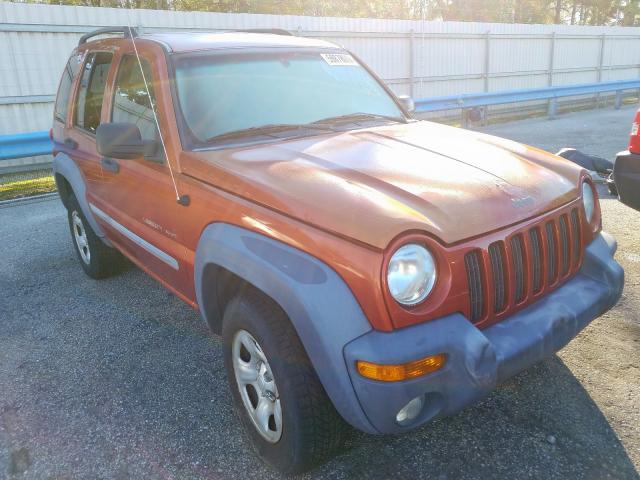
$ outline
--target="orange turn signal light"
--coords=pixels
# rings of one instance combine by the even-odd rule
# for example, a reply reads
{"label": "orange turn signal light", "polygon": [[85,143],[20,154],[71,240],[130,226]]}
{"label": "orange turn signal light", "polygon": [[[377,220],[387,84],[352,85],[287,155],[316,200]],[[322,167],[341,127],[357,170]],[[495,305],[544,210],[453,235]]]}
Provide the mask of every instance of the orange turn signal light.
{"label": "orange turn signal light", "polygon": [[384,365],[358,360],[356,364],[358,372],[364,377],[370,379],[388,382],[395,382],[423,376],[441,369],[446,364],[446,355],[441,353],[403,364],[395,365]]}

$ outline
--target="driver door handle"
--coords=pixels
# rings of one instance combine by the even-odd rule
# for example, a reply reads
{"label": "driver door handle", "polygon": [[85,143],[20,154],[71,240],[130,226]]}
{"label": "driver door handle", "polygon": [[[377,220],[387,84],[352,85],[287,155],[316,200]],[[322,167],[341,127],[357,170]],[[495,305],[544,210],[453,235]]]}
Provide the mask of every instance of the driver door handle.
{"label": "driver door handle", "polygon": [[119,163],[115,159],[108,157],[103,157],[101,160],[101,164],[104,169],[113,173],[118,173],[119,171]]}
{"label": "driver door handle", "polygon": [[74,150],[78,148],[78,143],[74,140],[73,139],[68,137],[69,138],[65,138],[63,142],[66,147],[70,149]]}

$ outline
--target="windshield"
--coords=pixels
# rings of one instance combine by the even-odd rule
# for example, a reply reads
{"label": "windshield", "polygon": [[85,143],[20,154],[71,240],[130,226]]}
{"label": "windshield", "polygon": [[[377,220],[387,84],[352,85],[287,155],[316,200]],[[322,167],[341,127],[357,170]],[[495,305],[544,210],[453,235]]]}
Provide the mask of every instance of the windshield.
{"label": "windshield", "polygon": [[[283,137],[282,126],[293,125],[298,126],[340,117],[347,121],[349,115],[360,114],[352,119],[371,117],[383,122],[393,118],[403,122],[405,117],[395,102],[375,78],[350,55],[342,52],[335,53],[300,51],[231,54],[197,53],[174,56],[175,86],[182,116],[183,128],[191,148],[214,143],[221,135],[248,130],[251,135],[259,135],[263,127],[279,126],[279,136]],[[319,133],[318,129],[309,128],[308,134]],[[301,129],[294,129],[292,134],[301,135]]]}

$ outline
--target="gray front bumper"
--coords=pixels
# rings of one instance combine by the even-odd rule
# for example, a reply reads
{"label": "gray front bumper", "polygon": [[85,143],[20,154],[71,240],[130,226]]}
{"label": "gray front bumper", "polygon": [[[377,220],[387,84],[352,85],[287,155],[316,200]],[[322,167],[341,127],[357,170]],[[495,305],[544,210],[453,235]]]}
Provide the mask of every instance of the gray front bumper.
{"label": "gray front bumper", "polygon": [[[617,244],[609,234],[602,233],[587,247],[583,265],[579,273],[561,287],[520,312],[484,330],[479,330],[461,314],[455,314],[390,333],[372,331],[347,344],[344,350],[345,359],[357,397],[369,421],[381,433],[396,433],[417,427],[439,415],[451,414],[487,395],[497,384],[535,363],[552,355],[564,346],[594,319],[615,305],[623,291],[624,271],[613,258]],[[387,383],[365,379],[356,372],[355,365],[357,360],[365,360],[383,364],[398,364],[445,352],[449,359],[443,369],[431,375],[403,382]],[[399,426],[395,420],[396,413],[412,399],[425,394],[426,404],[420,415],[409,426]]]}

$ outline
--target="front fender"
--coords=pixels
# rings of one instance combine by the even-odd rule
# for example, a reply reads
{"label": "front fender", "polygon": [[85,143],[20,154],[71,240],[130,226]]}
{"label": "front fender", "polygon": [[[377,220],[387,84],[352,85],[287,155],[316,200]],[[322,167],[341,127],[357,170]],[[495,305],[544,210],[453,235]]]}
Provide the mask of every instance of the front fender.
{"label": "front fender", "polygon": [[345,282],[328,266],[314,257],[278,241],[239,227],[222,223],[216,223],[206,227],[198,243],[195,261],[195,282],[197,299],[202,314],[207,322],[211,321],[204,305],[210,305],[212,300],[209,296],[216,295],[217,290],[216,279],[208,279],[205,290],[203,286],[207,267],[213,265],[222,267],[248,282],[276,301],[288,316],[298,334],[315,369],[326,391],[337,410],[345,420],[358,429],[372,433],[376,432],[362,410],[353,389],[343,355],[343,348],[346,344],[371,330],[371,326]]}

